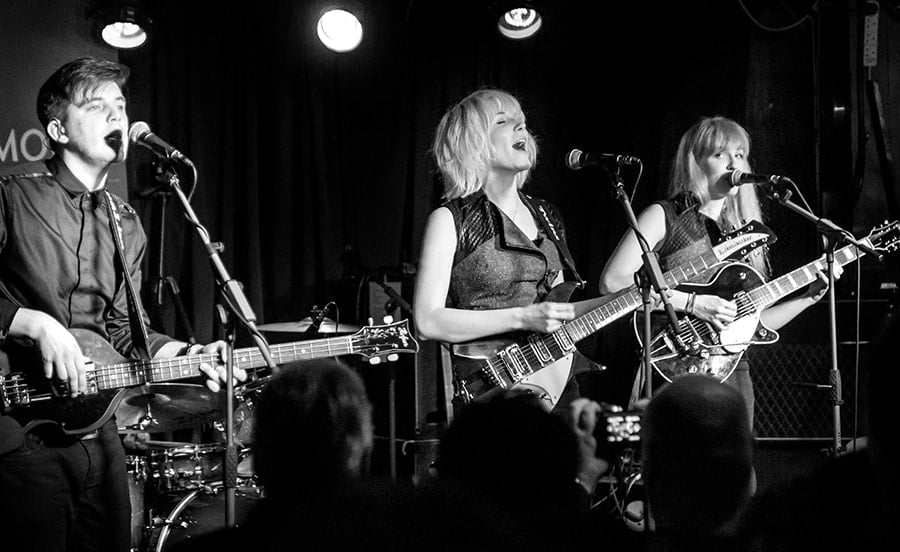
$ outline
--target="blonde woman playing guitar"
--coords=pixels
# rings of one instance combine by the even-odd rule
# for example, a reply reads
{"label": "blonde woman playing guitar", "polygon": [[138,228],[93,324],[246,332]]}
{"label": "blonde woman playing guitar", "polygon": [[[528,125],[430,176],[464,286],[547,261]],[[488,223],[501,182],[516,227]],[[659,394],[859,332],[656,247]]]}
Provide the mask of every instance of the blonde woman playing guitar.
{"label": "blonde woman playing guitar", "polygon": [[[639,228],[651,248],[658,252],[663,271],[713,247],[723,232],[751,220],[762,220],[755,186],[732,186],[729,177],[734,169],[751,172],[749,161],[750,140],[746,130],[735,121],[722,117],[708,117],[700,120],[683,134],[677,151],[666,199],[648,206],[638,217]],[[738,311],[736,303],[713,294],[691,293],[675,290],[670,298],[675,309],[707,322],[720,332],[733,322]],[[604,268],[600,281],[600,293],[612,293],[631,285],[634,273],[641,267],[641,250],[633,232],[629,230],[621,240]],[[824,296],[827,290],[827,278],[819,272],[818,278],[801,294],[770,306],[761,313],[761,321],[770,329],[777,330]],[[741,392],[747,405],[751,427],[753,422],[754,394],[747,361],[743,359],[725,384],[734,386]],[[746,262],[766,278],[770,276],[767,250],[759,249],[752,252]],[[835,277],[840,277],[841,268],[836,266]]]}
{"label": "blonde woman playing guitar", "polygon": [[[425,229],[414,300],[415,320],[420,337],[456,344],[528,331],[547,333],[559,329],[563,323],[588,310],[592,302],[568,303],[566,296],[549,301],[549,291],[563,282],[564,268],[579,280],[566,247],[562,222],[551,203],[525,195],[520,191],[536,161],[537,146],[525,123],[525,117],[517,100],[506,92],[486,89],[473,93],[449,109],[443,117],[436,132],[433,151],[443,177],[446,202],[430,215]],[[522,381],[518,387],[529,387],[549,404],[564,408],[579,394],[568,367],[563,367],[562,384],[551,389],[538,382]]]}

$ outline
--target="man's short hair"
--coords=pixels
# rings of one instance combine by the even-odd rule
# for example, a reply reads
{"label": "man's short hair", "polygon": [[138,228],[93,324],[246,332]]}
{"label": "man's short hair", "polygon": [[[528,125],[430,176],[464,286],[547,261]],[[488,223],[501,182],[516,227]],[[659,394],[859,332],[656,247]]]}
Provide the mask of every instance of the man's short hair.
{"label": "man's short hair", "polygon": [[53,118],[61,118],[69,104],[79,105],[98,88],[109,83],[116,83],[124,93],[130,71],[126,66],[106,60],[90,57],[81,57],[68,62],[55,71],[40,88],[37,98],[37,116],[44,129]]}

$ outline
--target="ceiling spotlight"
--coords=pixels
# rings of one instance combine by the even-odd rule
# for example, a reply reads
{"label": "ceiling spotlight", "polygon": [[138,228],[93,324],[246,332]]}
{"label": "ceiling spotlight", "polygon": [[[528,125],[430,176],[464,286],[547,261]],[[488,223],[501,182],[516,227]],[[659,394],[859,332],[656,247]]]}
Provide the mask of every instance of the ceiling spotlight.
{"label": "ceiling spotlight", "polygon": [[356,48],[362,40],[363,30],[361,22],[357,14],[361,13],[358,9],[353,11],[349,8],[341,6],[333,6],[323,10],[318,20],[316,28],[319,39],[328,49],[337,52],[347,52]]}
{"label": "ceiling spotlight", "polygon": [[102,8],[97,11],[95,16],[99,35],[103,42],[110,46],[120,49],[133,49],[141,46],[148,40],[148,31],[151,20],[148,14],[138,6],[138,2],[131,0],[110,1]]}
{"label": "ceiling spotlight", "polygon": [[522,2],[518,7],[514,7],[502,13],[499,18],[497,24],[499,32],[504,36],[511,39],[518,40],[528,38],[535,34],[542,26],[542,17],[538,11],[525,2]]}

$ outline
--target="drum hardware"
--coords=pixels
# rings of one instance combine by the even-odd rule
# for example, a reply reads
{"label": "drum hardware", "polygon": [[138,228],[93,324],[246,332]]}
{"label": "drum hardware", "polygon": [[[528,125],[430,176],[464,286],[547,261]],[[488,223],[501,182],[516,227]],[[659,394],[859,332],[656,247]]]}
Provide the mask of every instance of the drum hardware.
{"label": "drum hardware", "polygon": [[[138,430],[141,417],[153,416],[164,429],[183,427],[186,422],[172,410],[173,405],[186,408],[193,417],[218,403],[218,397],[203,386],[191,385],[162,385],[152,384],[153,393],[134,394],[126,399],[119,408],[120,426],[123,421],[132,428],[119,431],[125,438],[128,449],[136,452],[126,456],[129,492],[131,503],[131,552],[160,552],[181,540],[226,527],[223,512],[225,497],[223,479],[226,445],[218,442],[204,443],[146,439],[148,435]],[[251,449],[253,416],[260,393],[270,378],[266,377],[241,386],[235,390],[235,414],[233,418],[238,456],[236,471],[236,521],[243,521],[252,504],[262,496],[263,490],[256,480]],[[210,425],[224,434],[222,414],[219,409]],[[206,421],[209,415],[204,414],[193,419]]]}
{"label": "drum hardware", "polygon": [[[191,491],[179,499],[165,517],[151,516],[148,530],[148,552],[162,552],[168,549],[170,545],[226,527],[223,506],[225,498],[224,487],[219,484]],[[238,487],[236,494],[236,524],[239,525],[245,521],[252,507],[262,496],[262,490],[256,487]]]}
{"label": "drum hardware", "polygon": [[[305,333],[313,327],[313,321],[311,317],[306,317],[299,321],[282,322],[262,324],[258,326],[259,331],[268,332]],[[316,333],[321,334],[344,334],[354,333],[362,328],[356,325],[335,322],[332,318],[325,317],[320,324]]]}
{"label": "drum hardware", "polygon": [[[144,443],[149,449],[143,454],[127,455],[126,460],[131,508],[131,552],[163,550],[167,540],[176,541],[224,527],[222,470],[224,465],[224,444],[197,444],[162,441],[148,441]],[[245,447],[241,449],[237,469],[237,491],[240,521],[244,519],[252,502],[263,496],[263,489],[257,483],[253,467],[251,450]],[[202,513],[199,522],[191,512],[199,509]],[[160,511],[166,511],[166,517],[159,517]],[[172,501],[178,501],[173,508]]]}
{"label": "drum hardware", "polygon": [[610,469],[607,474],[599,479],[591,501],[591,509],[604,508],[603,513],[621,522],[630,530],[640,532],[644,530],[644,520],[643,515],[644,501],[643,480],[642,476],[639,451],[635,448],[628,448],[621,449],[610,461]]}
{"label": "drum hardware", "polygon": [[[233,417],[233,438],[236,445],[240,447],[248,447],[252,445],[254,431],[255,411],[259,396],[271,376],[266,376],[255,381],[243,385],[235,390],[235,406]],[[225,433],[225,421],[220,419],[213,422],[213,427],[224,439]]]}
{"label": "drum hardware", "polygon": [[120,430],[134,430],[152,433],[160,433],[195,428],[212,421],[221,415],[222,407],[220,396],[202,385],[175,383],[142,385],[128,391],[116,410],[116,418]]}

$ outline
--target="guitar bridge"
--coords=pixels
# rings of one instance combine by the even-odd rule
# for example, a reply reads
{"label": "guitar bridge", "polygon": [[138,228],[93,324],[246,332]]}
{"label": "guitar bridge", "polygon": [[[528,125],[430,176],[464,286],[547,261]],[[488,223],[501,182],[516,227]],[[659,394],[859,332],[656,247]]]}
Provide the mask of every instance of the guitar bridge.
{"label": "guitar bridge", "polygon": [[474,397],[470,391],[468,390],[468,386],[465,380],[458,379],[454,382],[455,388],[454,398],[461,401],[463,404],[467,404],[471,403],[474,399]]}
{"label": "guitar bridge", "polygon": [[494,364],[489,362],[484,365],[481,370],[491,387],[499,387],[506,388],[505,381],[501,378],[496,369],[493,365]]}
{"label": "guitar bridge", "polygon": [[31,402],[30,393],[24,378],[22,374],[17,373],[13,373],[6,376],[0,376],[0,403],[5,411],[17,406],[29,406]]}

